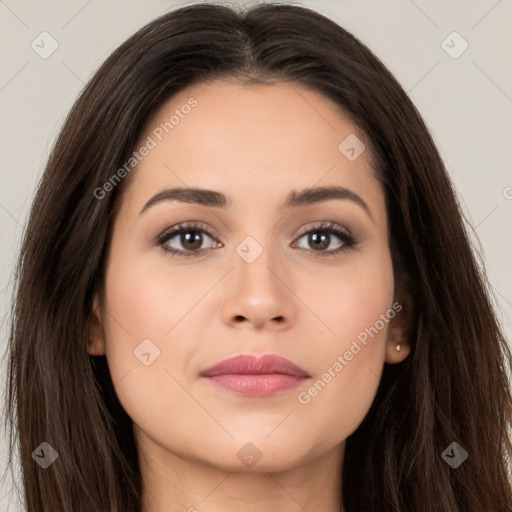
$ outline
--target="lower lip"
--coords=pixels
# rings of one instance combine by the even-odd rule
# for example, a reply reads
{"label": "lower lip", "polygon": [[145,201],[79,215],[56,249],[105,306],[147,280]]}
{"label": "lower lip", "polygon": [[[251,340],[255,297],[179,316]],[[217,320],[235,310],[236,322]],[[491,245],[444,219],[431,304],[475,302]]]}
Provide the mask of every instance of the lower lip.
{"label": "lower lip", "polygon": [[205,378],[215,386],[224,388],[245,396],[270,396],[288,390],[293,389],[301,385],[307,379],[289,375],[281,374],[265,374],[259,375],[237,374],[229,374],[210,377]]}

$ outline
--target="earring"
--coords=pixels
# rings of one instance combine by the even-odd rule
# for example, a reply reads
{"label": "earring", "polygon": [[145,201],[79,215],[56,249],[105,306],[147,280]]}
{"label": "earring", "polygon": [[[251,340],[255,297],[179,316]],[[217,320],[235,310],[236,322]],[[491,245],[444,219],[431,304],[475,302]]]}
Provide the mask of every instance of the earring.
{"label": "earring", "polygon": [[397,346],[396,344],[396,348],[395,346],[397,352],[400,351],[401,348],[399,344]]}

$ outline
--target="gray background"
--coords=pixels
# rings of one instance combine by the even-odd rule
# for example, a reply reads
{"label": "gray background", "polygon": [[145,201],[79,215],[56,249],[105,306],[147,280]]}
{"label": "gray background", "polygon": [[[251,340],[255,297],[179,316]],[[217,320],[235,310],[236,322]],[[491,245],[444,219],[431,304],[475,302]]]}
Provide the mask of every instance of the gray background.
{"label": "gray background", "polygon": [[[298,2],[315,9],[338,22],[365,42],[392,71],[412,98],[431,130],[457,189],[466,217],[473,226],[476,250],[484,255],[489,278],[495,293],[497,310],[509,340],[512,332],[512,284],[510,264],[512,260],[512,171],[512,0],[435,1],[431,0],[356,1],[311,0]],[[0,140],[2,145],[0,172],[0,309],[2,313],[0,339],[0,375],[5,375],[5,355],[13,269],[20,239],[36,186],[49,152],[66,114],[83,86],[113,49],[145,23],[171,9],[195,2],[149,1],[31,1],[0,0]],[[30,47],[44,30],[58,42],[58,49],[45,60]],[[0,494],[0,511],[21,511],[11,479],[7,478]],[[441,44],[454,30],[470,45],[457,59],[451,58]],[[4,471],[6,460],[5,434],[0,426],[0,472]],[[463,47],[461,40],[449,36],[444,45],[447,50],[458,53]]]}

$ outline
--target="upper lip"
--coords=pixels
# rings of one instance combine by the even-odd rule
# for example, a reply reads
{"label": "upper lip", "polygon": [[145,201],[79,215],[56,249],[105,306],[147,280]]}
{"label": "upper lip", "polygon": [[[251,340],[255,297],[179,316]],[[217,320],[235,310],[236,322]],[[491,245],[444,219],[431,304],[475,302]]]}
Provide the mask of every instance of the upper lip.
{"label": "upper lip", "polygon": [[260,356],[248,355],[238,355],[224,360],[212,366],[201,372],[201,376],[210,377],[221,375],[234,374],[259,375],[266,374],[284,374],[304,378],[311,377],[307,372],[287,359],[276,355],[269,354]]}

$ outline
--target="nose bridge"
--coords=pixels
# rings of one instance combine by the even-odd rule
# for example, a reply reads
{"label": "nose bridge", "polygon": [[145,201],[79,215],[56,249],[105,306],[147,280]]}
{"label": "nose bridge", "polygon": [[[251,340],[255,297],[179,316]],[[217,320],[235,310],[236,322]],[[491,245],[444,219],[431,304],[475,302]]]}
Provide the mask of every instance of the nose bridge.
{"label": "nose bridge", "polygon": [[236,256],[234,262],[236,278],[242,288],[247,291],[252,290],[252,293],[257,293],[263,296],[280,294],[282,285],[275,275],[275,268],[277,267],[278,249],[275,245],[271,233],[263,233],[258,236],[258,239],[251,235],[247,236],[235,249]]}
{"label": "nose bridge", "polygon": [[233,267],[227,289],[224,306],[225,321],[230,322],[243,318],[256,326],[260,326],[271,320],[277,320],[281,323],[291,320],[293,309],[293,296],[287,288],[286,284],[286,277],[282,275],[284,266],[279,263],[279,249],[274,241],[271,233],[263,233],[255,236],[249,235],[236,246],[233,261]]}

